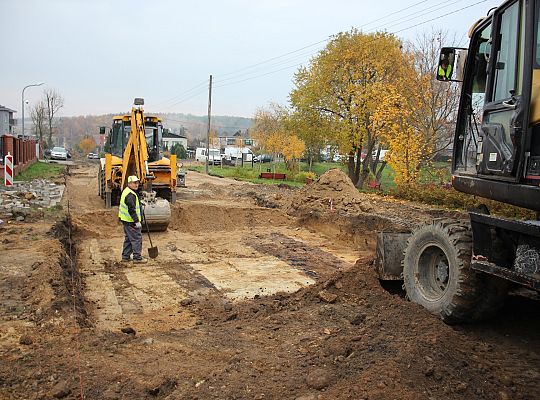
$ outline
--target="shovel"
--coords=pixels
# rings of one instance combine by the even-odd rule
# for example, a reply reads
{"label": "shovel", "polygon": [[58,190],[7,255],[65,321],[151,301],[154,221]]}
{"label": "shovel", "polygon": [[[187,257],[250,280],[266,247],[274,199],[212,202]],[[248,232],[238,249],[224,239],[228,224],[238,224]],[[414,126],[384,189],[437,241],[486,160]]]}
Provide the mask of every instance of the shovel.
{"label": "shovel", "polygon": [[152,243],[150,235],[150,233],[148,225],[144,212],[143,213],[143,217],[147,231],[151,247],[149,248],[148,249],[148,253],[149,257],[153,259],[157,257],[158,255],[158,248],[153,246]]}

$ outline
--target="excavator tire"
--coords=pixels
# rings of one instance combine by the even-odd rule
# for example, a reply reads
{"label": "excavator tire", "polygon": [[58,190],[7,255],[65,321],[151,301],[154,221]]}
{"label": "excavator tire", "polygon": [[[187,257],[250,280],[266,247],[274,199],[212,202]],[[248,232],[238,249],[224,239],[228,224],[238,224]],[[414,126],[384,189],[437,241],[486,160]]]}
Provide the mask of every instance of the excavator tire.
{"label": "excavator tire", "polygon": [[[445,323],[454,324],[484,318],[486,313],[495,305],[493,300],[499,296],[486,283],[486,276],[472,270],[470,266],[472,247],[472,235],[468,221],[442,220],[436,220],[431,224],[423,226],[411,235],[404,253],[403,268],[404,287],[410,300],[421,305],[431,312],[440,316]],[[487,297],[492,300],[486,302]]]}

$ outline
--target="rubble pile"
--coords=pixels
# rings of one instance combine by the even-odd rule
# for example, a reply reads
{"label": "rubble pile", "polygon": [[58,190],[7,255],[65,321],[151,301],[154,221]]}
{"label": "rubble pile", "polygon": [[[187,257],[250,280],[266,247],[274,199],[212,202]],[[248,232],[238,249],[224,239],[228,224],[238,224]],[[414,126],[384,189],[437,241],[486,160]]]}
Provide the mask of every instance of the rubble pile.
{"label": "rubble pile", "polygon": [[40,209],[52,207],[58,204],[62,197],[64,189],[64,185],[59,185],[47,180],[41,179],[37,179],[29,182],[16,182],[10,187],[0,186],[0,218],[10,219],[11,218],[22,221],[30,213],[32,209]]}

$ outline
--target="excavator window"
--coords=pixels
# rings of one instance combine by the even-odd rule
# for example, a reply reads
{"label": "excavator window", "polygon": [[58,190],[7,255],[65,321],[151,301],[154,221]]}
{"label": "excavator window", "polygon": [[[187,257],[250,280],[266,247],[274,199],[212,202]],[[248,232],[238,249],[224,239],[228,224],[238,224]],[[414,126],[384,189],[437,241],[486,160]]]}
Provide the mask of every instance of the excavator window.
{"label": "excavator window", "polygon": [[465,88],[465,97],[467,112],[461,114],[460,119],[458,123],[459,131],[463,132],[458,138],[456,144],[456,157],[455,162],[456,167],[461,173],[476,174],[476,166],[478,147],[479,128],[481,123],[482,115],[486,97],[487,68],[491,50],[491,23],[473,36],[471,46],[471,50],[472,54],[469,54],[469,59],[472,63],[471,67],[472,75],[464,82]]}
{"label": "excavator window", "polygon": [[516,85],[516,73],[518,61],[518,51],[519,47],[518,43],[519,35],[519,2],[516,2],[503,12],[500,18],[500,36],[495,63],[494,89],[492,101],[500,101],[511,97],[511,90],[516,94],[519,94]]}

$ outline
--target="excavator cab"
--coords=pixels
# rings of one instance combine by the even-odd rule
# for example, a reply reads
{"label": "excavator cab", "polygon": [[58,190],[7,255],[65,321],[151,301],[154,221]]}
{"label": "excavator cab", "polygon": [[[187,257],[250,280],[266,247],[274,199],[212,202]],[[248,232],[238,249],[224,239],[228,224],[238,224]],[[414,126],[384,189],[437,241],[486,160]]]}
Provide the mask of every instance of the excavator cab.
{"label": "excavator cab", "polygon": [[[456,190],[473,195],[514,205],[540,213],[540,5],[538,0],[508,0],[487,16],[474,24],[469,32],[470,42],[468,49],[443,48],[439,57],[437,79],[452,84],[462,81],[453,146],[452,185]],[[518,285],[540,292],[540,220],[520,221],[492,216],[485,205],[477,210],[469,212],[468,220],[441,219],[433,221],[412,232],[395,233],[381,232],[378,239],[376,267],[381,279],[403,279],[407,297],[440,317],[447,323],[456,323],[484,318],[496,312],[510,286]],[[442,64],[450,65],[453,69],[448,75],[442,75]]]}
{"label": "excavator cab", "polygon": [[466,61],[455,135],[452,171],[454,187],[460,191],[534,210],[540,212],[540,173],[535,166],[540,162],[539,118],[534,116],[535,99],[540,93],[533,93],[533,88],[540,86],[540,71],[534,50],[538,40],[537,12],[535,2],[508,1],[496,9],[493,14],[477,23],[470,31],[471,39]]}

